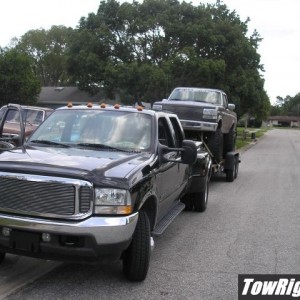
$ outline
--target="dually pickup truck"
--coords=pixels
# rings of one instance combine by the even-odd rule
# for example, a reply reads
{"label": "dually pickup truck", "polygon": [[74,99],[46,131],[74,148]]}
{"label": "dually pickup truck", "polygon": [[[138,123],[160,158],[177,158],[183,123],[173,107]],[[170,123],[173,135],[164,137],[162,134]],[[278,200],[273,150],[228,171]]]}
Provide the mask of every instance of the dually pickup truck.
{"label": "dually pickup truck", "polygon": [[[5,114],[0,125],[0,263],[4,259],[6,253],[63,261],[70,260],[76,262],[122,260],[124,274],[130,281],[143,281],[147,275],[151,251],[154,246],[154,236],[160,235],[177,215],[184,209],[202,212],[206,208],[208,196],[208,186],[211,170],[211,158],[201,143],[185,139],[184,132],[176,115],[140,108],[88,104],[84,106],[74,106],[70,103],[65,107],[55,110],[37,129],[28,139],[24,138],[24,128],[21,128],[20,136],[7,137],[2,135]],[[10,104],[6,110],[16,110],[20,115],[21,125],[24,125],[20,106]]]}
{"label": "dually pickup truck", "polygon": [[235,105],[228,102],[227,95],[223,90],[194,87],[178,87],[173,90],[168,99],[154,103],[153,108],[155,110],[169,111],[176,114],[179,118],[188,138],[192,139],[203,140],[206,144],[212,155],[217,162],[221,162],[227,153],[235,150],[237,117],[234,111]]}

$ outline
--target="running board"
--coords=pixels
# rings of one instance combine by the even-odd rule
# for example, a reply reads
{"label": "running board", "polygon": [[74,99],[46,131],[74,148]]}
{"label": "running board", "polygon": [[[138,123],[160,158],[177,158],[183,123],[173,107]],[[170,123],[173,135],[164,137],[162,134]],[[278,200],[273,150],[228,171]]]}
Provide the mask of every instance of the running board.
{"label": "running board", "polygon": [[153,236],[157,236],[161,235],[174,219],[184,210],[185,206],[186,205],[181,202],[178,202],[159,222],[155,227],[152,233]]}

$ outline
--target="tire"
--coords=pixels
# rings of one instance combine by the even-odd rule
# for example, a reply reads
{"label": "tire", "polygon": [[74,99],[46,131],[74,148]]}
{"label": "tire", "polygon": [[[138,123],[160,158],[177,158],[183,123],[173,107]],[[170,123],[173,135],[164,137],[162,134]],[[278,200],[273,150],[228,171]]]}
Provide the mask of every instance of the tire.
{"label": "tire", "polygon": [[123,260],[123,272],[127,279],[131,281],[143,281],[146,277],[148,272],[150,259],[150,241],[151,237],[150,232],[150,225],[149,220],[147,214],[143,211],[139,211],[139,217],[134,234],[133,235],[132,241],[129,247],[125,252]]}
{"label": "tire", "polygon": [[232,182],[236,179],[238,175],[238,171],[239,163],[237,158],[235,158],[234,161],[233,169],[231,170],[226,170],[226,181],[228,182]]}
{"label": "tire", "polygon": [[226,181],[229,182],[233,182],[234,180],[234,176],[235,172],[234,169],[232,170],[227,170],[226,173]]}
{"label": "tire", "polygon": [[233,169],[229,170],[226,170],[226,181],[228,182],[230,182],[234,181],[235,177],[236,178],[235,176],[237,175],[236,170],[236,161],[233,165]]}
{"label": "tire", "polygon": [[192,196],[193,201],[194,209],[196,212],[203,212],[206,210],[207,206],[208,199],[209,185],[209,177],[207,176],[205,183],[205,187],[204,191],[196,193],[193,193]]}
{"label": "tire", "polygon": [[187,194],[182,198],[182,202],[186,205],[185,206],[184,210],[187,211],[192,211],[194,207],[193,201],[191,197],[191,194]]}
{"label": "tire", "polygon": [[223,149],[224,143],[223,134],[221,130],[222,129],[218,129],[213,133],[209,134],[207,138],[207,145],[209,149],[215,158],[218,162],[222,160],[223,158]]}
{"label": "tire", "polygon": [[2,263],[3,259],[4,261],[5,255],[7,253],[3,252],[0,252],[0,263]]}
{"label": "tire", "polygon": [[224,155],[228,152],[235,151],[236,137],[236,133],[234,129],[232,127],[229,132],[229,133],[224,136]]}
{"label": "tire", "polygon": [[235,169],[234,175],[234,179],[236,179],[238,175],[239,164],[238,160],[236,160]]}

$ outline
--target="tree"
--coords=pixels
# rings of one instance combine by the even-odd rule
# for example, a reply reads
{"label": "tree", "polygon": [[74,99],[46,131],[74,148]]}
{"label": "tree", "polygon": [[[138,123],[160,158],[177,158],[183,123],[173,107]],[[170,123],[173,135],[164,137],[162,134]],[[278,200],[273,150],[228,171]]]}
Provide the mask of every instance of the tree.
{"label": "tree", "polygon": [[214,5],[204,5],[194,6],[190,3],[182,2],[175,0],[145,0],[141,3],[135,1],[131,4],[125,2],[121,4],[115,0],[101,1],[97,14],[91,14],[86,18],[82,18],[78,27],[74,32],[69,48],[68,69],[79,87],[95,94],[99,88],[104,88],[110,96],[118,93],[129,99],[134,95],[142,94],[145,100],[152,102],[168,95],[175,86],[198,86],[224,89],[235,104],[239,115],[247,113],[260,119],[267,117],[270,106],[269,99],[264,89],[264,80],[261,74],[264,70],[260,62],[260,56],[257,52],[258,46],[262,39],[256,31],[247,38],[249,18],[243,23],[235,11],[231,11],[219,1]]}
{"label": "tree", "polygon": [[0,49],[0,102],[1,106],[10,102],[22,104],[28,104],[28,105],[36,103],[37,97],[40,92],[41,88],[40,84],[35,74],[35,67],[33,63],[31,58],[26,54],[20,52],[15,49],[10,49],[6,50]]}
{"label": "tree", "polygon": [[73,30],[72,28],[68,28],[64,26],[52,26],[50,30],[38,29],[40,30],[31,30],[23,35],[16,45],[16,49],[24,52],[31,56],[36,66],[36,72],[42,86],[63,86],[70,83],[70,79],[66,67],[66,52],[68,48],[68,43]]}

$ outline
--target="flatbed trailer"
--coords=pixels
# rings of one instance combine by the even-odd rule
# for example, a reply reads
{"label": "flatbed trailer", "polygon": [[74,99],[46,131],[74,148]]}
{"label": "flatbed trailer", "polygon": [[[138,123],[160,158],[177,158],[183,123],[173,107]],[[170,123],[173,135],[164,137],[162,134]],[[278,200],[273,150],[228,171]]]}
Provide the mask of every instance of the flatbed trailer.
{"label": "flatbed trailer", "polygon": [[237,178],[238,174],[239,165],[240,161],[240,157],[239,152],[233,151],[226,153],[224,158],[222,161],[218,162],[213,162],[212,167],[212,175],[222,174],[225,173],[227,182],[232,182]]}
{"label": "flatbed trailer", "polygon": [[240,157],[240,153],[234,150],[235,151],[230,151],[224,154],[222,160],[218,161],[211,151],[208,146],[205,142],[203,136],[203,132],[199,135],[195,134],[191,134],[190,130],[189,132],[185,131],[185,132],[192,140],[199,141],[199,140],[202,142],[210,156],[212,160],[212,164],[211,175],[220,175],[225,174],[226,176],[226,181],[229,182],[233,182],[237,177],[238,176],[239,164],[241,161]]}

